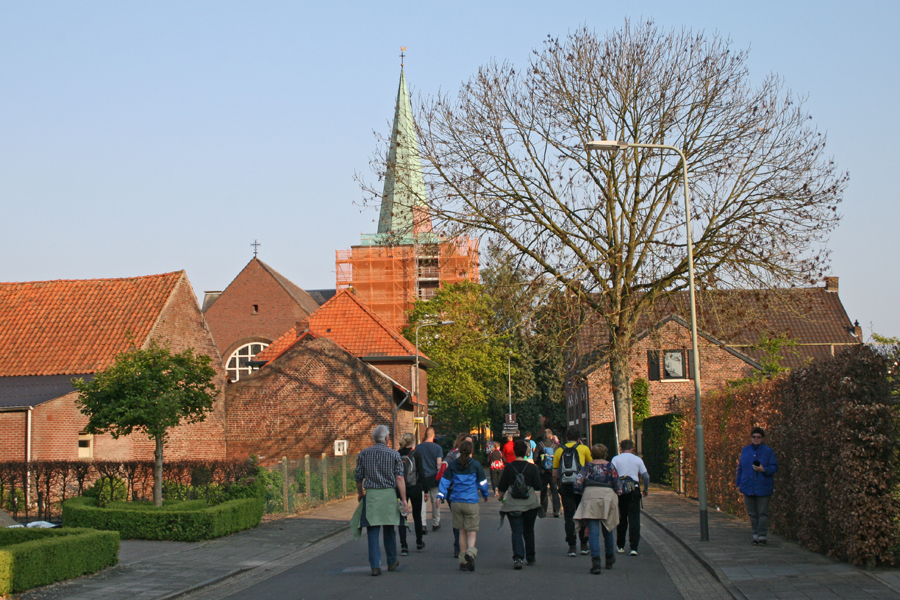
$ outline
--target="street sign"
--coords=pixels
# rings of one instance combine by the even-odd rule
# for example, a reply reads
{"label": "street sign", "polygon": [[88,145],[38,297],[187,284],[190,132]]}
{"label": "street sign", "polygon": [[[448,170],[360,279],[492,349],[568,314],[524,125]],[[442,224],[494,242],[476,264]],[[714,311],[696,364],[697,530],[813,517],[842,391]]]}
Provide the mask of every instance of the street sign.
{"label": "street sign", "polygon": [[508,425],[512,425],[516,426],[516,414],[514,413],[506,413],[505,418],[505,423]]}
{"label": "street sign", "polygon": [[423,418],[425,417],[414,417],[413,420],[414,423],[424,424],[425,419]]}
{"label": "street sign", "polygon": [[507,436],[519,437],[519,431],[515,413],[507,413],[505,416],[505,420],[502,432],[504,437]]}

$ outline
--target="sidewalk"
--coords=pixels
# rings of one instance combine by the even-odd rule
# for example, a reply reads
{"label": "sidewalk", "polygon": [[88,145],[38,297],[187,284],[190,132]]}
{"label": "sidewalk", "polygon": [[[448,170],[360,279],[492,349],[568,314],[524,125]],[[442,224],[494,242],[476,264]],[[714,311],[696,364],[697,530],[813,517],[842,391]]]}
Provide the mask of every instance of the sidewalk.
{"label": "sidewalk", "polygon": [[818,600],[833,599],[900,598],[900,572],[887,570],[868,571],[829,559],[770,533],[766,547],[752,547],[749,522],[717,511],[713,508],[709,513],[709,542],[700,542],[698,502],[654,486],[644,501],[644,515],[681,543],[692,554],[705,565],[735,598],[752,600],[809,598]]}
{"label": "sidewalk", "polygon": [[257,528],[205,542],[192,543],[126,540],[121,543],[119,565],[95,575],[64,582],[17,595],[20,600],[166,600],[176,598],[260,567],[264,570],[270,565],[289,562],[292,555],[303,554],[304,550],[348,529],[348,523],[358,503],[354,496],[318,508],[304,515],[265,522]]}

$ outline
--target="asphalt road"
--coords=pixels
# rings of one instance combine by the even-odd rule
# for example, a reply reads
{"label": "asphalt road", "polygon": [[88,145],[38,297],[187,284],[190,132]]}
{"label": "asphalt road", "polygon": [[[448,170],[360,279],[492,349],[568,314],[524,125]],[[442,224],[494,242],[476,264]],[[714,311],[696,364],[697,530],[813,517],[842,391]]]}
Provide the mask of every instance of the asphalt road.
{"label": "asphalt road", "polygon": [[[449,510],[443,509],[442,516],[446,516],[441,530],[427,534],[425,551],[400,558],[400,568],[395,572],[387,572],[384,564],[381,577],[370,576],[365,537],[348,541],[346,534],[333,541],[332,548],[300,564],[249,585],[222,586],[216,595],[232,600],[301,599],[426,598],[447,598],[539,596],[557,599],[595,597],[599,594],[622,600],[663,600],[684,598],[670,577],[658,553],[647,539],[641,541],[640,556],[618,555],[615,566],[601,575],[590,575],[590,556],[567,557],[562,518],[538,519],[536,526],[536,566],[513,570],[509,523],[499,530],[499,503],[492,498],[489,502],[481,504],[482,516],[477,546],[479,551],[475,573],[460,572],[452,550],[452,531],[449,527]],[[414,549],[414,536],[410,533],[411,545]]]}

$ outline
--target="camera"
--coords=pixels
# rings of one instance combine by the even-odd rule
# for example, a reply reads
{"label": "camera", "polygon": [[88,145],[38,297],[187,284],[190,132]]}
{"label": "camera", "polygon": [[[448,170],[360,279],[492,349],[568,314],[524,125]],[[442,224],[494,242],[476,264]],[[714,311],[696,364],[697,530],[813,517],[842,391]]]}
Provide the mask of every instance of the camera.
{"label": "camera", "polygon": [[753,463],[754,466],[761,466],[761,464],[759,460],[754,460]]}

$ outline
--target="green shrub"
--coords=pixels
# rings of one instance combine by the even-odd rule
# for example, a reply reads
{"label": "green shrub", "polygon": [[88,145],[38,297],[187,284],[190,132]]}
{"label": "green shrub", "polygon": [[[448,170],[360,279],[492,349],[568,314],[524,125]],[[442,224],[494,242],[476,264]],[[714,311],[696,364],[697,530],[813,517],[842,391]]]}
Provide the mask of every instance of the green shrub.
{"label": "green shrub", "polygon": [[118,531],[123,539],[136,539],[182,541],[196,541],[214,538],[257,526],[263,514],[264,500],[259,498],[233,500],[211,507],[202,507],[202,501],[192,501],[156,508],[144,503],[117,504],[108,508],[100,508],[94,499],[82,497],[68,500],[63,504],[63,522],[66,527],[90,527],[96,529]]}
{"label": "green shrub", "polygon": [[119,534],[115,532],[84,529],[19,529],[0,529],[0,595],[18,592],[94,572],[117,563],[119,547]]}
{"label": "green shrub", "polygon": [[207,501],[198,499],[182,501],[178,500],[171,501],[165,500],[162,507],[157,507],[150,501],[124,502],[118,502],[110,503],[107,508],[113,510],[161,511],[167,510],[174,511],[187,511],[204,509],[208,507]]}
{"label": "green shrub", "polygon": [[91,487],[84,491],[83,496],[97,499],[97,505],[102,507],[107,505],[112,502],[123,502],[127,500],[127,490],[125,482],[121,479],[113,476],[104,476],[97,480]]}

